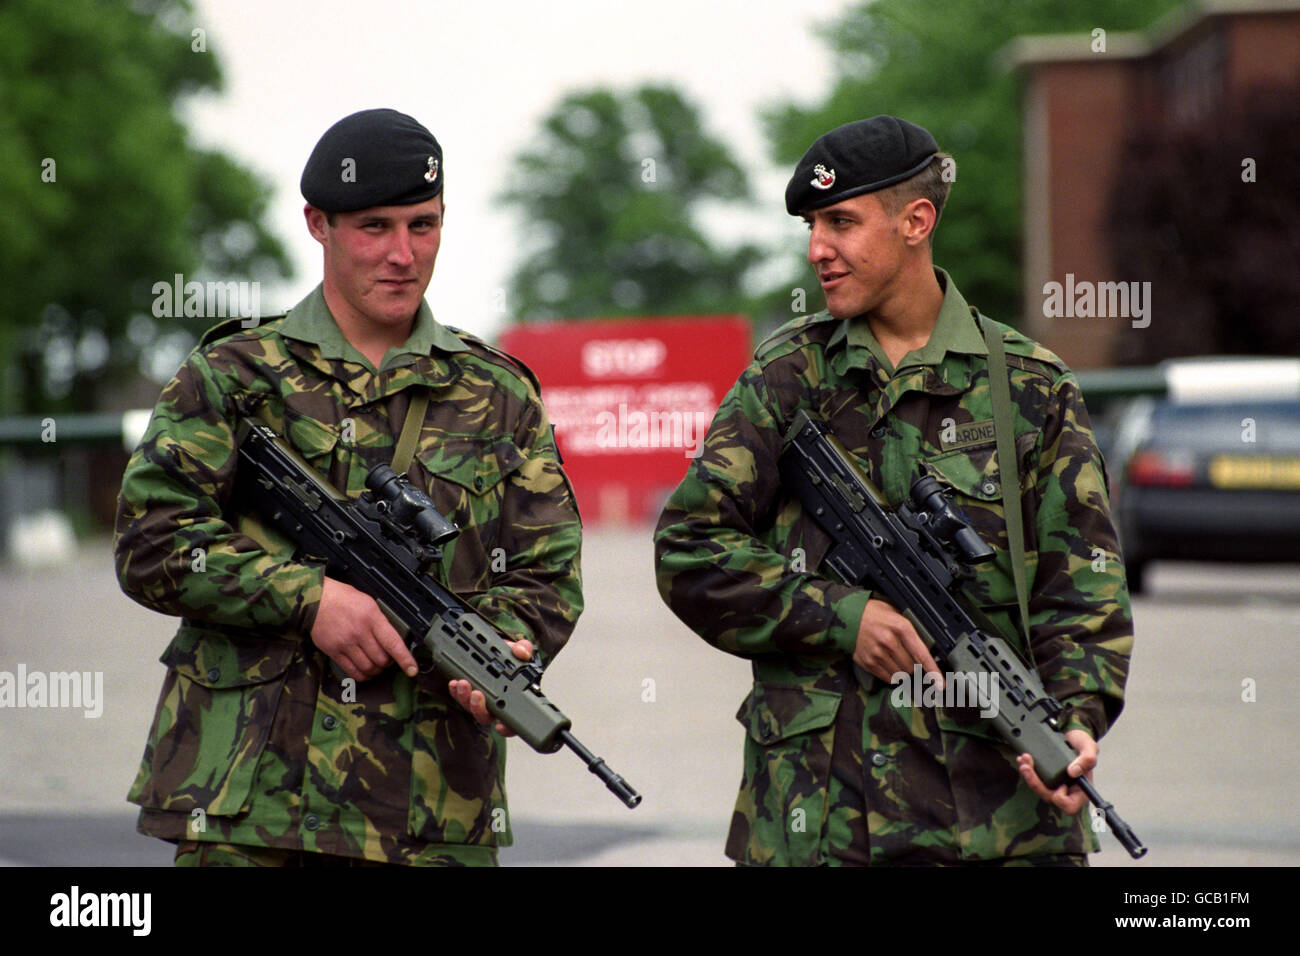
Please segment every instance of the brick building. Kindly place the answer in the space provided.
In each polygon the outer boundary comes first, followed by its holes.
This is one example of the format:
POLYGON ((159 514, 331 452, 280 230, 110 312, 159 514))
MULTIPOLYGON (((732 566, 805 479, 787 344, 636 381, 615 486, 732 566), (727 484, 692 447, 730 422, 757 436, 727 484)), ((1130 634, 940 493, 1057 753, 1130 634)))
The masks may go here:
MULTIPOLYGON (((1092 33, 1019 37, 1001 52, 1005 63, 1023 77, 1024 237, 1024 330, 1083 369, 1112 363, 1116 333, 1132 316, 1059 316, 1055 302, 1046 306, 1048 282, 1065 289, 1113 282, 1115 265, 1106 236, 1105 220, 1126 140, 1137 125, 1213 123, 1262 87, 1300 84, 1300 0, 1201 0, 1177 9, 1142 32, 1108 32, 1101 23, 1092 33)), ((1155 277, 1154 292, 1146 304, 1159 319, 1159 277, 1155 277)))

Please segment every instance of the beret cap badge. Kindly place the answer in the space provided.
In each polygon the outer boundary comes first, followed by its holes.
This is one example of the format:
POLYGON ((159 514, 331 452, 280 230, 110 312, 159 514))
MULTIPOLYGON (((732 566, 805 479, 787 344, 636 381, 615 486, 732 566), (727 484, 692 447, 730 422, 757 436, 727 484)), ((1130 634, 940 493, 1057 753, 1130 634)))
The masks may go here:
POLYGON ((827 169, 823 164, 817 164, 813 171, 814 175, 810 183, 813 187, 824 190, 830 188, 835 182, 835 173, 834 169, 827 169))
POLYGON ((435 157, 429 156, 427 160, 428 169, 424 174, 425 181, 430 183, 434 182, 438 174, 439 162, 435 157))

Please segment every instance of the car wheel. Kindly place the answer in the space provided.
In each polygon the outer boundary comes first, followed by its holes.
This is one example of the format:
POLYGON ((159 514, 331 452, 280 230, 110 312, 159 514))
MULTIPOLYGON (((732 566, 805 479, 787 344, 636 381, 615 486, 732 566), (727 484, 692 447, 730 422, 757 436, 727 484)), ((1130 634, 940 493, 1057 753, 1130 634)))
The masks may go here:
POLYGON ((1147 560, 1129 560, 1125 566, 1129 594, 1139 594, 1144 592, 1146 583, 1145 581, 1147 564, 1147 560))

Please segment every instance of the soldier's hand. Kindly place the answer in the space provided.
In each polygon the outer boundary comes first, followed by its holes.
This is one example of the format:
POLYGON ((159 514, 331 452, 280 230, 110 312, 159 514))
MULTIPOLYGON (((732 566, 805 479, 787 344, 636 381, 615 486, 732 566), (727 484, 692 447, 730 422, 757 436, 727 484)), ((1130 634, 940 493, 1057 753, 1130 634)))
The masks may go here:
MULTIPOLYGON (((1026 783, 1039 797, 1072 815, 1078 813, 1089 802, 1087 796, 1077 784, 1066 783, 1053 790, 1047 788, 1033 769, 1033 757, 1026 752, 1018 756, 1018 767, 1026 783)), ((1068 777, 1075 778, 1086 775, 1089 780, 1097 761, 1100 747, 1086 731, 1076 729, 1065 732, 1066 741, 1080 754, 1067 768, 1068 777)))
POLYGON ((395 661, 409 677, 416 677, 418 667, 407 646, 372 597, 347 584, 325 576, 321 600, 311 632, 312 642, 354 680, 362 681, 374 677, 395 661))
POLYGON ((869 599, 860 622, 853 659, 856 664, 887 683, 891 683, 896 673, 912 674, 915 664, 920 663, 925 671, 934 673, 942 687, 942 675, 938 666, 911 623, 888 602, 876 599, 869 599))
MULTIPOLYGON (((468 680, 451 680, 448 686, 449 692, 454 699, 473 716, 479 724, 486 725, 493 719, 487 708, 485 695, 480 691, 473 688, 468 680)), ((507 641, 518 660, 527 661, 531 659, 533 647, 529 640, 507 641)), ((513 736, 514 732, 499 721, 495 725, 495 730, 504 736, 513 736)))

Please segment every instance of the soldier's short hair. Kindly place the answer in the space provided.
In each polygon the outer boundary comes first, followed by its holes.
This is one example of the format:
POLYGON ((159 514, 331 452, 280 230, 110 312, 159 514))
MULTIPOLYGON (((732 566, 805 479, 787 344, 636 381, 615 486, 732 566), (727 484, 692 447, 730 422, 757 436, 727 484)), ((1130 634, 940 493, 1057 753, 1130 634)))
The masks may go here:
POLYGON ((928 200, 936 209, 936 227, 948 196, 956 163, 949 154, 940 152, 935 154, 928 165, 915 176, 889 187, 879 190, 876 194, 888 215, 895 215, 907 204, 916 199, 921 198, 928 200))

